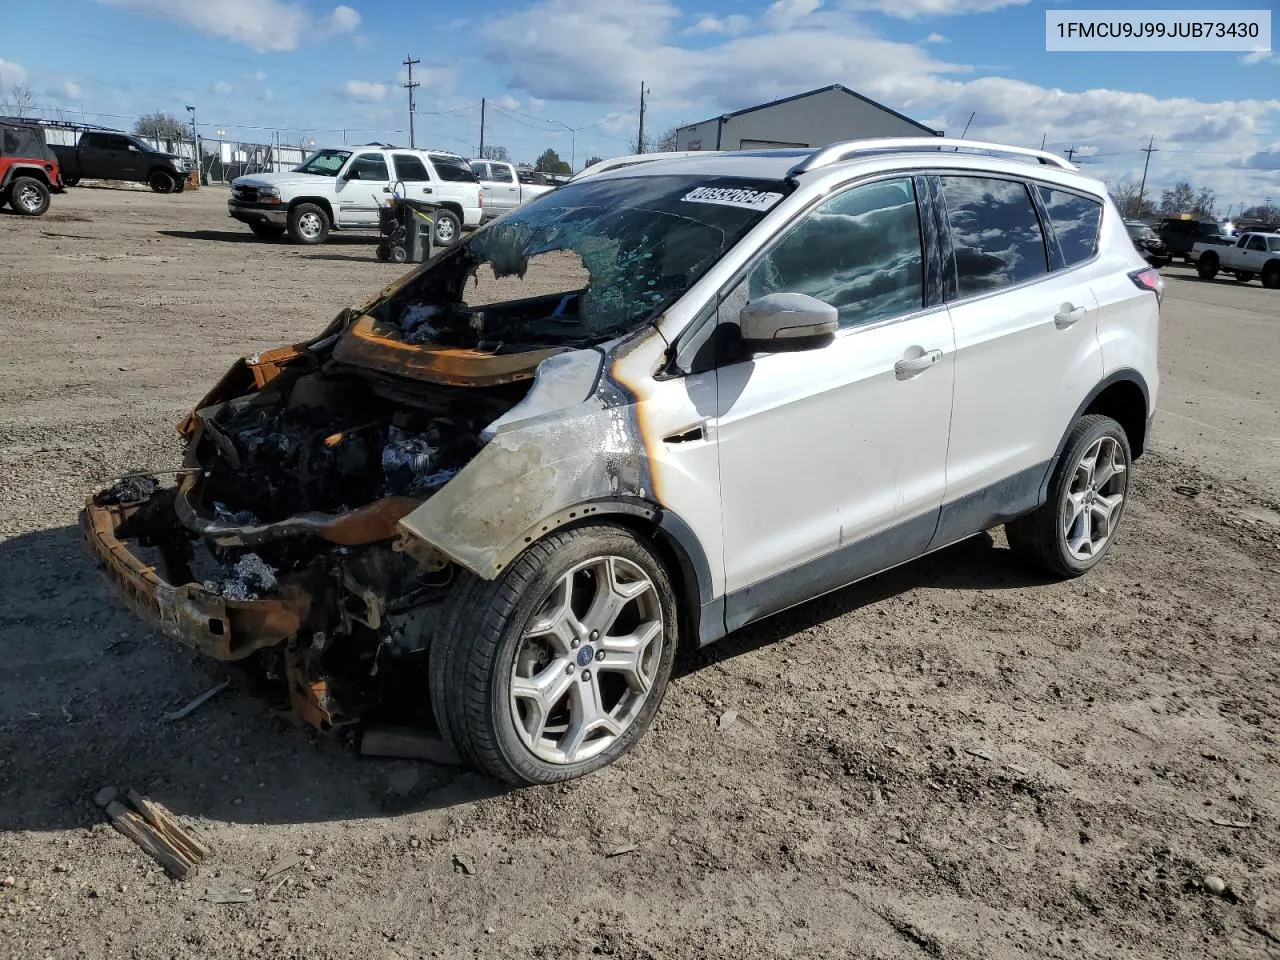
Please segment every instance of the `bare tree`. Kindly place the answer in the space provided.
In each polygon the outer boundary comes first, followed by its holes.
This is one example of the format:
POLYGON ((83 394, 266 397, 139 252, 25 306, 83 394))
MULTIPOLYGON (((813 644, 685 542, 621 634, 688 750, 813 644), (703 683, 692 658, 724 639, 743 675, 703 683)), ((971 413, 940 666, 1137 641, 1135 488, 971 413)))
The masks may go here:
POLYGON ((678 127, 672 125, 660 135, 655 137, 646 137, 646 152, 669 152, 677 150, 677 135, 678 127))
POLYGON ((190 138, 190 129, 174 115, 160 111, 154 111, 138 118, 134 126, 134 135, 153 138, 158 141, 165 141, 170 143, 190 138))
POLYGON ((1176 184, 1173 188, 1162 191, 1160 209, 1163 214, 1174 215, 1186 213, 1205 218, 1212 217, 1216 199, 1214 191, 1208 188, 1202 188, 1198 191, 1188 182, 1184 181, 1176 184))
POLYGON ((1153 216, 1156 212, 1155 204, 1146 196, 1140 197, 1140 184, 1131 180, 1107 181, 1108 191, 1124 217, 1133 219, 1153 216))
POLYGON ((481 152, 481 159, 502 162, 511 162, 511 156, 507 148, 501 145, 491 144, 484 147, 481 152))
POLYGON ((589 167, 603 161, 603 158, 597 155, 592 157, 588 158, 585 164, 585 167, 589 167))
POLYGON ((14 117, 26 118, 34 105, 34 95, 32 90, 26 83, 16 81, 10 84, 8 101, 14 117))

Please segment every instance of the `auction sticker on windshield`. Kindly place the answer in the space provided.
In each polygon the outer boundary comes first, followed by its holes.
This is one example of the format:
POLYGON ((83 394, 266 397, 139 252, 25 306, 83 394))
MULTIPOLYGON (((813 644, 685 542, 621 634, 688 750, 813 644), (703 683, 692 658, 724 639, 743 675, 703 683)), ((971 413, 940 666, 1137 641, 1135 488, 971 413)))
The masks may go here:
POLYGON ((682 201, 716 204, 763 211, 770 209, 783 197, 781 193, 755 190, 747 188, 713 187, 699 187, 684 196, 682 201))

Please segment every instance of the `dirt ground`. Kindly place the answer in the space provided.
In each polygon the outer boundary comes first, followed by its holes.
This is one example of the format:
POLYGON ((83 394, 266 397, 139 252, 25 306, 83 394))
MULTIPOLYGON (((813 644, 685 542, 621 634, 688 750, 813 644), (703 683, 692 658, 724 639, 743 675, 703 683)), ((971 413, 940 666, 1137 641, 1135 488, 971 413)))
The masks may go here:
POLYGON ((640 748, 614 767, 563 787, 507 792, 474 775, 432 764, 364 759, 282 722, 248 696, 227 690, 180 722, 161 718, 221 679, 218 670, 138 622, 112 597, 83 550, 73 523, 86 491, 119 472, 176 463, 175 422, 237 355, 306 337, 403 270, 374 261, 371 236, 339 235, 321 249, 262 243, 225 215, 225 192, 215 188, 175 196, 81 187, 60 196, 37 221, 0 213, 0 876, 0 957, 172 958, 619 957, 623 958, 862 957, 885 958, 1280 957, 1280 604, 1280 294, 1171 268, 1163 325, 1163 406, 1153 452, 1140 462, 1126 527, 1107 563, 1079 582, 1046 583, 1015 563, 998 531, 759 624, 684 663, 640 748), (198 825, 214 850, 198 878, 179 884, 106 823, 91 799, 103 785, 138 788, 198 825), (225 885, 254 892, 252 903, 211 903, 205 891, 225 885), (293 854, 303 861, 268 881, 262 874, 293 854), (1220 895, 1203 886, 1209 874, 1225 881, 1220 895))

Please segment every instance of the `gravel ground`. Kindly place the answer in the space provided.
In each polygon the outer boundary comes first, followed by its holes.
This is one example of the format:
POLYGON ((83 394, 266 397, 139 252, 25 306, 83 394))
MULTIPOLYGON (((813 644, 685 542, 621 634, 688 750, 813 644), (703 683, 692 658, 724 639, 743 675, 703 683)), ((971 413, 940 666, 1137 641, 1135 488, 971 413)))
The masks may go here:
POLYGON ((372 237, 339 235, 320 249, 260 243, 226 216, 218 188, 172 196, 82 186, 56 198, 44 219, 0 218, 0 800, 0 957, 47 957, 696 957, 849 956, 887 958, 1280 957, 1280 752, 1276 751, 1280 549, 1279 297, 1255 284, 1204 283, 1173 267, 1163 328, 1164 404, 1154 451, 1140 463, 1128 523, 1107 563, 1079 582, 1049 583, 1025 572, 995 532, 761 623, 684 663, 647 738, 620 764, 571 785, 507 792, 474 775, 428 764, 364 759, 275 718, 254 699, 229 690, 177 723, 160 718, 219 680, 219 671, 144 626, 112 598, 79 544, 74 515, 90 487, 127 468, 169 466, 178 456, 174 423, 237 355, 306 337, 399 272, 373 259, 372 237), (214 851, 197 878, 178 884, 103 820, 91 797, 106 784, 145 792, 198 825, 214 851), (225 885, 254 892, 250 903, 211 903, 205 891, 225 885), (294 854, 302 862, 268 881, 262 874, 294 854))

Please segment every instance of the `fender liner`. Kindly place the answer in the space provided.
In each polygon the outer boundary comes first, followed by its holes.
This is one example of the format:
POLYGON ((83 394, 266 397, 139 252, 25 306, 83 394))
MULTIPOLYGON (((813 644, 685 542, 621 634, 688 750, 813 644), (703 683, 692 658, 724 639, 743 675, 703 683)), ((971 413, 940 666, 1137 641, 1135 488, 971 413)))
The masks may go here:
POLYGON ((1045 504, 1048 498, 1048 489, 1055 466, 1061 457, 1071 430, 1074 425, 1105 390, 1118 383, 1127 382, 1135 384, 1140 390, 1143 396, 1148 434, 1152 418, 1150 391, 1147 382, 1141 373, 1132 368, 1121 368, 1106 376, 1093 387, 1080 404, 1064 429, 1058 445, 1041 481, 1037 505, 1045 504))
POLYGON ((10 166, 6 171, 4 177, 0 179, 0 190, 7 188, 13 179, 19 176, 33 176, 41 180, 46 186, 53 190, 54 185, 49 173, 44 167, 33 163, 21 163, 10 166))

